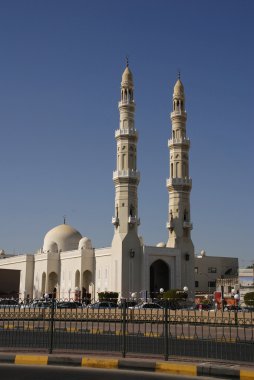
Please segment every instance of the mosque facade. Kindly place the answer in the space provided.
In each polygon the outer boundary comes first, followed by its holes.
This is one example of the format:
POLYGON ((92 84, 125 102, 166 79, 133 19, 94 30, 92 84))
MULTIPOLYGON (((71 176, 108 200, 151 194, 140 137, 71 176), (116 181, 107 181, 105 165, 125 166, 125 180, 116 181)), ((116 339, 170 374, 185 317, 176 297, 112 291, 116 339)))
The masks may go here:
POLYGON ((54 292, 58 298, 70 298, 77 290, 83 298, 88 292, 92 298, 97 298, 97 292, 110 291, 118 292, 120 297, 128 297, 134 292, 156 293, 161 289, 182 288, 186 285, 190 291, 194 291, 194 249, 191 237, 192 224, 190 216, 190 194, 192 186, 192 181, 189 175, 189 155, 190 141, 186 133, 186 126, 187 114, 185 110, 185 97, 183 85, 179 77, 174 86, 171 119, 172 127, 168 142, 169 154, 169 177, 166 181, 169 199, 168 208, 168 219, 166 225, 168 232, 168 239, 166 243, 160 243, 156 246, 146 246, 138 234, 138 229, 140 222, 138 207, 138 187, 140 179, 140 173, 137 167, 137 153, 138 131, 135 126, 135 115, 134 84, 132 72, 127 64, 122 76, 120 100, 118 106, 120 116, 119 127, 115 132, 116 148, 116 167, 113 173, 113 179, 115 190, 114 214, 112 220, 114 232, 111 246, 106 248, 94 248, 90 239, 81 235, 77 230, 65 223, 53 228, 45 235, 43 248, 35 254, 29 254, 14 256, 6 256, 3 252, 0 262, 0 270, 11 271, 20 271, 18 291, 21 297, 28 297, 38 298, 54 292))

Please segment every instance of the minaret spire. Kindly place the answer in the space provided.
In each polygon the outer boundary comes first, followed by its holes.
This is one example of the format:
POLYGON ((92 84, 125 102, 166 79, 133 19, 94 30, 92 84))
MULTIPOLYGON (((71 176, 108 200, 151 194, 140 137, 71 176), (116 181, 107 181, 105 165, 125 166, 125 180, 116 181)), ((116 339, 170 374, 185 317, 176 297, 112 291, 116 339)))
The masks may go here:
POLYGON ((185 110, 185 98, 184 87, 180 79, 180 72, 178 72, 178 78, 175 84, 173 94, 173 109, 171 113, 172 130, 172 134, 171 138, 168 142, 170 161, 170 176, 167 180, 167 187, 169 195, 169 206, 167 227, 169 231, 167 246, 180 249, 183 263, 181 267, 181 277, 182 281, 189 279, 188 284, 192 283, 185 261, 189 261, 189 265, 193 263, 194 259, 194 249, 191 238, 191 232, 192 226, 190 214, 190 194, 192 186, 192 181, 189 175, 189 155, 190 141, 186 134, 186 126, 187 114, 185 110))

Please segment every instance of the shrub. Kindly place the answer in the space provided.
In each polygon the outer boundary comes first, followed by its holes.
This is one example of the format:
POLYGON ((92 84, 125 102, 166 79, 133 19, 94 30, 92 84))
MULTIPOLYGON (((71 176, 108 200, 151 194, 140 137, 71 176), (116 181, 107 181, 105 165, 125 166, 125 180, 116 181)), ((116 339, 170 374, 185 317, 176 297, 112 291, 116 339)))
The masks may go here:
POLYGON ((246 293, 244 296, 244 301, 247 306, 254 306, 254 292, 248 292, 250 293, 246 293))
POLYGON ((162 297, 163 299, 178 300, 186 300, 188 296, 189 295, 185 292, 179 289, 171 289, 163 293, 162 297))
POLYGON ((98 292, 98 295, 99 301, 108 301, 117 303, 118 298, 118 294, 117 292, 107 291, 105 292, 98 292))

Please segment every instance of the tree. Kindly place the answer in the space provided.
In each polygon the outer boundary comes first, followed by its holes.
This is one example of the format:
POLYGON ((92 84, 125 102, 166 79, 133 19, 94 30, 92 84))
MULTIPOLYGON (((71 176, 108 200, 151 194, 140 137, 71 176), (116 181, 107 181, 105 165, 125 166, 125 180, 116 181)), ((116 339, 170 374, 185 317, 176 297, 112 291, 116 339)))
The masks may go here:
POLYGON ((247 306, 251 306, 254 307, 254 292, 248 292, 250 293, 246 293, 244 296, 244 301, 247 306))

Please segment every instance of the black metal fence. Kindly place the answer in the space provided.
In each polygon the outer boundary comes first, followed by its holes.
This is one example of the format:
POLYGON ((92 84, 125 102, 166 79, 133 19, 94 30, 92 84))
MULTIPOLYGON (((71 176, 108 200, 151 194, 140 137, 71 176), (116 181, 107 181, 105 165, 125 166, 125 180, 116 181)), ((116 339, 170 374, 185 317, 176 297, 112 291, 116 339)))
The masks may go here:
POLYGON ((166 360, 172 356, 181 356, 218 359, 236 361, 254 362, 254 325, 253 321, 254 313, 233 311, 229 312, 196 310, 142 309, 129 309, 124 303, 121 308, 96 309, 85 307, 80 307, 73 309, 56 309, 54 299, 49 308, 29 307, 6 307, 0 308, 0 349, 35 349, 46 350, 51 353, 57 350, 88 352, 111 352, 121 353, 124 358, 129 353, 159 355, 166 360))

